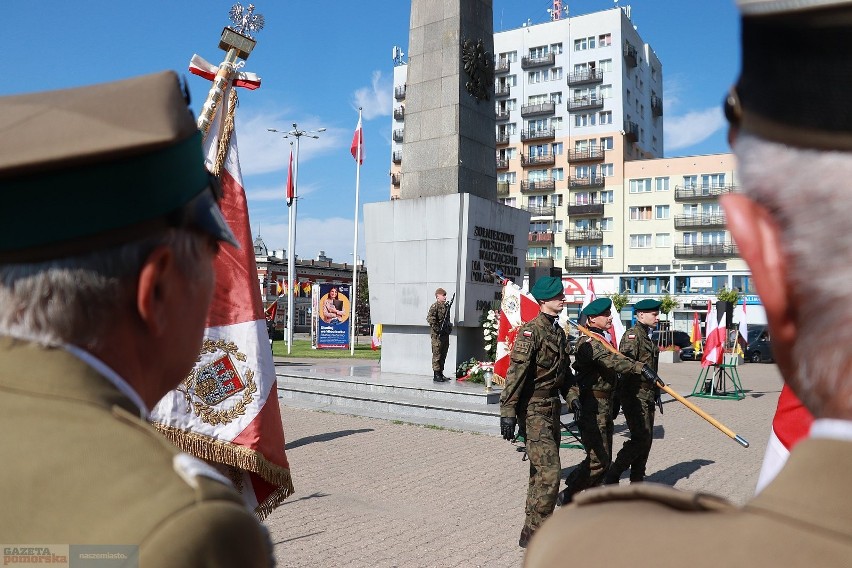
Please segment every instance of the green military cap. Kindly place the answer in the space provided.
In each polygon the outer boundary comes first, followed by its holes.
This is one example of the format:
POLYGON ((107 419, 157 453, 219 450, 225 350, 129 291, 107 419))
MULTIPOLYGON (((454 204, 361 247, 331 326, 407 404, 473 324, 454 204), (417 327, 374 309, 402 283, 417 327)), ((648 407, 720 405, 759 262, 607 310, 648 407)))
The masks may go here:
POLYGON ((548 276, 549 277, 544 277, 536 281, 533 287, 530 291, 531 295, 537 300, 542 301, 547 300, 564 295, 564 288, 561 279, 556 277, 548 276))
POLYGON ((662 303, 660 300, 648 299, 644 299, 634 304, 634 310, 639 311, 649 311, 658 310, 662 303))
POLYGON ((588 317, 596 316, 601 314, 610 308, 612 303, 609 298, 599 298, 589 303, 582 311, 580 315, 584 315, 588 317))
POLYGON ((217 204, 222 189, 204 166, 201 138, 176 73, 163 72, 126 80, 73 89, 0 97, 0 253, 0 262, 34 262, 101 249, 134 241, 170 227, 191 227, 238 246, 217 204))

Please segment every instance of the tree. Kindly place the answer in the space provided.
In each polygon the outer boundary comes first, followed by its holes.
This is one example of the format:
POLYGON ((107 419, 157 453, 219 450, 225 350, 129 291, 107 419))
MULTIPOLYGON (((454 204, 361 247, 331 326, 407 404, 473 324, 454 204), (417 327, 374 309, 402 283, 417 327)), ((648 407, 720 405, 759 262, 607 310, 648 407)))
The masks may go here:
POLYGON ((355 331, 356 339, 360 334, 361 329, 365 327, 369 331, 371 322, 370 317, 369 290, 368 275, 366 269, 358 271, 358 285, 355 309, 355 320, 352 324, 356 326, 355 331))
POLYGON ((629 292, 620 293, 616 292, 608 295, 612 302, 616 312, 620 312, 629 302, 629 292))
POLYGON ((666 319, 668 319, 668 314, 674 309, 680 306, 680 303, 676 300, 667 292, 661 299, 660 312, 666 316, 666 319))

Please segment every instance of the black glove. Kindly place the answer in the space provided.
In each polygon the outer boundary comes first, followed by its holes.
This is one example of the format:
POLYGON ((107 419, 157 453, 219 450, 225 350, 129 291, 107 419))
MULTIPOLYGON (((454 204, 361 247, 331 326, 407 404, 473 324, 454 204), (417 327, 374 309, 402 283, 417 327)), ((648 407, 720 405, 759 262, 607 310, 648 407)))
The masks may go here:
POLYGON ((500 422, 501 434, 504 439, 511 441, 515 438, 515 430, 517 426, 517 421, 516 417, 501 417, 500 422))
POLYGON ((653 369, 646 364, 642 368, 641 373, 644 378, 654 384, 656 384, 658 377, 657 373, 653 371, 653 369))
POLYGON ((573 414, 574 421, 578 424, 581 416, 581 406, 579 400, 575 399, 570 402, 569 407, 573 414))

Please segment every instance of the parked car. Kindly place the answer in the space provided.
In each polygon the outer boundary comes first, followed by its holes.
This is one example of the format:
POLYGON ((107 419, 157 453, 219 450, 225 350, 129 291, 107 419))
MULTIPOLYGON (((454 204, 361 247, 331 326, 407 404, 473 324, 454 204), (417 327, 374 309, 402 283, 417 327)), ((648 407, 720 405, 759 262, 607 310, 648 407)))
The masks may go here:
POLYGON ((675 331, 666 330, 662 331, 656 330, 651 332, 651 340, 657 344, 661 349, 673 345, 677 346, 680 350, 680 360, 695 360, 700 354, 696 354, 695 349, 690 340, 689 336, 686 332, 674 330, 675 331))
POLYGON ((767 362, 773 362, 774 360, 772 353, 769 330, 767 326, 763 325, 753 325, 748 325, 748 344, 746 348, 746 360, 754 363, 767 362))

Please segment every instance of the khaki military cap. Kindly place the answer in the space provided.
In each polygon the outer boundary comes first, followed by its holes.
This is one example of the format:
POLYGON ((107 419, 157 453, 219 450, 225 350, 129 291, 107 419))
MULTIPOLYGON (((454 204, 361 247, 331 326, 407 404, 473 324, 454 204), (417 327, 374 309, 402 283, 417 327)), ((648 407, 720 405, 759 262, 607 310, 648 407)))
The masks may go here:
POLYGON ((852 108, 849 104, 852 79, 852 0, 737 0, 742 16, 742 69, 737 83, 726 98, 725 113, 731 123, 768 140, 794 146, 819 149, 852 151, 852 108))
POLYGON ((0 97, 0 244, 0 262, 32 262, 92 251, 122 244, 171 227, 192 227, 237 246, 236 241, 218 206, 221 188, 204 166, 201 139, 176 73, 163 72, 121 81, 73 89, 0 97))

